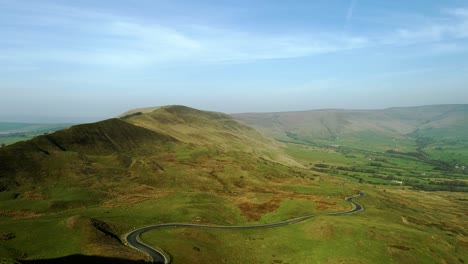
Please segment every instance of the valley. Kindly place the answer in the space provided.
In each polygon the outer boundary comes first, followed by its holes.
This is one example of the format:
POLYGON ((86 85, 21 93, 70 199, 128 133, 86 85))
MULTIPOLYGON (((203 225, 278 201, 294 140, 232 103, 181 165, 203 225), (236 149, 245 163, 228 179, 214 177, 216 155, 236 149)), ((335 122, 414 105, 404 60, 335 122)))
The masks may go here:
POLYGON ((167 223, 184 223, 194 225, 250 226, 266 225, 311 215, 316 216, 296 224, 264 229, 229 230, 180 228, 174 229, 156 229, 140 234, 146 245, 166 252, 175 263, 466 263, 468 254, 467 207, 467 143, 464 131, 468 131, 467 105, 437 106, 420 109, 396 109, 362 112, 344 111, 228 115, 198 110, 183 106, 170 106, 134 110, 115 118, 91 124, 79 125, 0 148, 0 259, 6 263, 79 263, 85 259, 89 263, 141 263, 148 260, 147 256, 125 245, 124 234, 142 227, 167 223), (344 199, 360 192, 367 194, 355 200, 366 209, 358 214, 334 216, 329 213, 353 210, 353 206, 344 199))
POLYGON ((22 123, 4 122, 0 122, 0 145, 1 147, 21 141, 27 140, 39 135, 50 133, 69 127, 74 124, 44 124, 22 123))
POLYGON ((337 110, 324 110, 305 112, 250 114, 233 115, 237 118, 282 142, 289 144, 288 154, 299 160, 312 171, 326 173, 338 176, 350 181, 357 181, 361 183, 387 185, 405 185, 417 190, 436 191, 468 191, 466 180, 468 158, 467 154, 468 140, 464 135, 468 134, 468 121, 467 116, 468 108, 464 105, 443 105, 412 108, 395 108, 376 111, 355 110, 351 111, 337 110))

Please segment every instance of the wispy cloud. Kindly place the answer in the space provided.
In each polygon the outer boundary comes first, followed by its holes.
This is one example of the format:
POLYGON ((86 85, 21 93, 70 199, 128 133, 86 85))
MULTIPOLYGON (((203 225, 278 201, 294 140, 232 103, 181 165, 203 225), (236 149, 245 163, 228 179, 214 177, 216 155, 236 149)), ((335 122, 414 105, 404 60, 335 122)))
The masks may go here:
MULTIPOLYGON (((143 21, 136 18, 96 11, 62 6, 44 5, 26 5, 12 1, 6 1, 6 5, 9 9, 8 15, 9 27, 0 30, 2 37, 0 41, 0 58, 7 63, 18 68, 25 63, 30 67, 34 67, 35 61, 39 63, 52 61, 66 63, 120 67, 135 67, 151 65, 165 65, 173 63, 240 63, 274 59, 297 58, 320 54, 383 45, 403 45, 456 38, 468 38, 468 9, 449 9, 444 11, 445 22, 397 29, 393 32, 380 32, 377 36, 363 35, 356 33, 330 32, 270 33, 203 25, 164 25, 154 21, 143 21)), ((353 17, 357 0, 351 0, 345 18, 349 22, 353 17)))
POLYGON ((362 47, 368 43, 367 38, 339 33, 310 32, 298 33, 281 33, 269 34, 261 32, 254 32, 202 25, 161 25, 156 22, 140 21, 134 18, 62 6, 35 6, 33 14, 24 10, 31 10, 31 6, 11 4, 11 8, 15 11, 9 14, 11 21, 18 21, 2 33, 5 37, 0 45, 21 46, 25 48, 11 52, 0 51, 1 58, 17 62, 19 57, 28 58, 29 62, 36 60, 41 61, 57 61, 86 64, 132 66, 186 61, 206 63, 234 63, 273 59, 295 58, 362 47))
POLYGON ((427 42, 433 42, 453 39, 468 38, 468 9, 459 8, 457 9, 446 9, 443 13, 445 15, 443 20, 426 24, 421 26, 415 25, 412 27, 401 28, 397 29, 395 33, 386 36, 385 42, 388 44, 397 44, 402 45, 427 42))

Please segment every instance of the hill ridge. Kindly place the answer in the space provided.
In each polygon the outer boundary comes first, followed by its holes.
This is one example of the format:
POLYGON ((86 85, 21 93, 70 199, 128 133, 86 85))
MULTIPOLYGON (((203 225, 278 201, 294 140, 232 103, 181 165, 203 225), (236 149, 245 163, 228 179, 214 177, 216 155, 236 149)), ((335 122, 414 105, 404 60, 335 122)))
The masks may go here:
POLYGON ((372 131, 386 134, 389 136, 401 137, 414 132, 420 129, 434 129, 457 126, 467 124, 468 109, 468 105, 462 104, 455 104, 453 105, 434 105, 411 107, 399 107, 375 110, 354 110, 332 109, 286 112, 233 114, 233 117, 261 131, 270 135, 283 135, 288 132, 304 134, 313 138, 326 139, 330 139, 341 134, 347 134, 362 131, 372 131))

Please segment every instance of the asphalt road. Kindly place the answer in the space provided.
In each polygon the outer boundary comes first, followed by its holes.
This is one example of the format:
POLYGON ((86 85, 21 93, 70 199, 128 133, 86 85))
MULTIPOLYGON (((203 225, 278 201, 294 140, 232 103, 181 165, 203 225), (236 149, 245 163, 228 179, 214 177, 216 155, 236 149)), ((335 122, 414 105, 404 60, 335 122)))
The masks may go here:
MULTIPOLYGON (((171 263, 170 256, 166 254, 161 250, 150 247, 141 241, 140 236, 143 233, 152 230, 162 228, 186 228, 209 229, 252 229, 271 228, 293 224, 315 217, 316 215, 309 215, 305 216, 271 224, 252 225, 244 226, 229 226, 207 225, 176 223, 168 223, 153 225, 137 229, 125 234, 124 239, 127 245, 140 251, 150 256, 152 263, 161 264, 166 264, 171 263)), ((353 198, 364 196, 364 193, 360 192, 358 195, 346 198, 347 201, 354 205, 353 209, 348 211, 322 214, 320 215, 345 215, 354 214, 364 210, 364 208, 358 203, 353 200, 353 198)))

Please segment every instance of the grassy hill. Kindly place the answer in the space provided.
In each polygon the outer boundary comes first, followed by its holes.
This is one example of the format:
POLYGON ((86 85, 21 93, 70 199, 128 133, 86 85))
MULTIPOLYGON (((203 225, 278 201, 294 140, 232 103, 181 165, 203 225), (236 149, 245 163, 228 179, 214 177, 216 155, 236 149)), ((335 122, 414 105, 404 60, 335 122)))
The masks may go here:
POLYGON ((135 125, 172 136, 183 142, 191 145, 202 146, 209 148, 216 148, 222 151, 241 151, 251 153, 269 159, 288 164, 299 165, 284 155, 278 155, 278 152, 283 145, 265 137, 250 127, 238 122, 228 115, 223 113, 202 111, 184 106, 174 106, 158 107, 154 110, 145 114, 134 114, 128 117, 123 117, 124 120, 135 125))
MULTIPOLYGON (((463 226, 466 216, 466 195, 457 192, 428 194, 411 190, 399 185, 378 185, 359 183, 351 172, 338 169, 338 165, 350 169, 356 164, 368 166, 367 153, 343 154, 334 149, 311 145, 302 139, 290 139, 296 143, 276 142, 225 114, 198 110, 183 106, 166 106, 152 109, 131 111, 117 118, 90 124, 80 125, 0 148, 0 261, 81 263, 85 259, 101 263, 136 263, 145 259, 144 255, 123 245, 120 238, 131 229, 161 222, 178 222, 232 225, 241 224, 270 223, 309 214, 350 210, 350 205, 343 199, 361 190, 369 195, 361 200, 366 210, 358 215, 341 217, 321 216, 300 224, 265 231, 167 230, 151 231, 142 238, 152 245, 164 248, 173 258, 175 263, 340 263, 364 263, 447 262, 454 263, 466 261, 468 236, 463 226), (450 210, 436 210, 442 207, 450 210)), ((405 168, 433 169, 415 159, 400 170, 401 152, 381 164, 405 173, 405 168)))
POLYGON ((30 259, 62 257, 66 255, 81 254, 140 259, 140 255, 123 246, 120 242, 111 239, 91 222, 102 221, 113 227, 111 233, 117 238, 132 227, 167 220, 191 221, 198 219, 215 223, 242 222, 251 214, 246 197, 254 197, 260 193, 259 201, 268 201, 281 183, 297 177, 304 177, 304 171, 284 153, 279 144, 271 144, 256 131, 235 121, 227 115, 202 111, 180 106, 169 106, 147 113, 119 119, 111 119, 95 123, 75 126, 57 132, 7 146, 0 149, 0 230, 8 239, 0 242, 0 256, 30 259), (195 206, 188 201, 195 199, 201 204, 195 206), (32 238, 34 246, 25 248, 32 238), (295 163, 297 168, 286 166, 295 163), (66 236, 72 240, 65 243, 66 236), (95 240, 103 242, 99 246, 95 240), (59 241, 57 246, 53 240, 59 241))
POLYGON ((468 105, 437 105, 433 106, 410 107, 404 108, 392 108, 381 110, 339 110, 337 109, 294 112, 260 113, 233 114, 235 118, 249 125, 269 134, 279 137, 287 137, 286 133, 289 132, 316 139, 320 139, 333 140, 339 137, 365 131, 370 131, 379 133, 386 136, 400 138, 417 130, 425 131, 435 129, 466 128, 468 122, 467 117, 468 109, 468 105))

